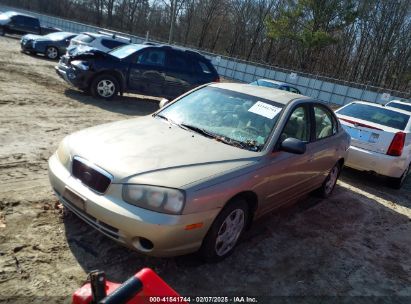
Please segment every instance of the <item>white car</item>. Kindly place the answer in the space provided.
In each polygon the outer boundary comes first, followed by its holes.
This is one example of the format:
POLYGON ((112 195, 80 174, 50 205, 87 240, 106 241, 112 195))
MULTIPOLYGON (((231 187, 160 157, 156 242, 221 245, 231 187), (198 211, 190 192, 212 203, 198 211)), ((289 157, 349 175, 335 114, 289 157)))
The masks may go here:
POLYGON ((107 52, 113 49, 123 45, 131 43, 131 40, 128 38, 114 34, 104 32, 92 33, 88 32, 84 32, 73 38, 72 38, 69 46, 66 51, 70 54, 75 48, 80 47, 88 47, 100 50, 100 51, 107 52))
POLYGON ((382 105, 359 101, 355 101, 337 110, 336 113, 343 127, 351 135, 351 143, 345 165, 352 168, 363 171, 368 171, 382 175, 390 178, 390 184, 395 188, 401 188, 407 176, 410 172, 411 152, 411 112, 406 111, 399 109, 386 107, 382 105))
POLYGON ((403 110, 410 112, 411 112, 411 103, 401 101, 397 100, 393 100, 384 105, 387 107, 394 108, 395 108, 403 110))

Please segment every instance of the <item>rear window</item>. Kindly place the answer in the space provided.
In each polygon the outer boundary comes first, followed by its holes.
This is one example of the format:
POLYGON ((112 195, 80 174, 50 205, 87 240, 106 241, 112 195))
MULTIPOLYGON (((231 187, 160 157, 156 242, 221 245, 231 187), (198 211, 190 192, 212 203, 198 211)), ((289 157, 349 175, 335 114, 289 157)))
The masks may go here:
POLYGON ((280 85, 270 82, 262 80, 258 80, 256 81, 251 83, 251 84, 261 86, 272 88, 278 89, 280 86, 280 85))
POLYGON ((74 40, 86 43, 90 43, 95 40, 95 38, 89 35, 85 34, 81 34, 77 36, 74 39, 74 40))
POLYGON ((404 130, 409 120, 410 116, 402 113, 387 109, 364 104, 360 104, 354 103, 343 108, 337 111, 338 114, 344 115, 368 121, 389 127, 394 128, 401 130, 404 130))
POLYGON ((391 104, 391 102, 386 105, 387 106, 397 108, 402 110, 409 111, 411 112, 411 104, 409 105, 403 104, 392 102, 391 104))

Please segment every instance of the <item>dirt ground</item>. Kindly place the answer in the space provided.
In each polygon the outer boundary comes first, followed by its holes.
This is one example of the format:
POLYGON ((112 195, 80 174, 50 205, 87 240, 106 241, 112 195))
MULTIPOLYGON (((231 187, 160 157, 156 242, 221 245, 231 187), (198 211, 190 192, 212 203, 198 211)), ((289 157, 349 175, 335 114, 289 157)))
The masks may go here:
POLYGON ((182 295, 317 296, 383 296, 393 303, 399 299, 411 304, 411 177, 401 191, 387 188, 383 179, 347 169, 343 173, 332 197, 326 200, 307 197, 290 209, 270 215, 257 222, 245 236, 232 256, 219 264, 206 264, 199 262, 195 255, 164 259, 147 257, 122 247, 99 233, 73 215, 64 215, 51 191, 47 175, 47 159, 56 149, 60 140, 68 133, 98 124, 149 114, 158 109, 158 101, 128 95, 111 102, 97 100, 69 87, 54 72, 54 62, 20 53, 17 39, 0 37, 0 301, 14 303, 18 296, 22 301, 70 303, 70 294, 84 282, 89 271, 95 269, 105 270, 109 280, 122 281, 143 267, 151 267, 182 295))

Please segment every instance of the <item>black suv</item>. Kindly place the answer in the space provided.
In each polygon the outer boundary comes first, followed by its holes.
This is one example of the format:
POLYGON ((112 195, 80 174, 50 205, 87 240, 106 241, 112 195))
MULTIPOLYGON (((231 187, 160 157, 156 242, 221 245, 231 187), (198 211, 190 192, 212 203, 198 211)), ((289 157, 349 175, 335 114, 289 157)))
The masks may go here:
POLYGON ((188 50, 164 45, 132 44, 114 49, 108 53, 93 49, 88 49, 68 55, 62 57, 56 69, 57 73, 70 84, 84 90, 90 90, 93 96, 107 99, 111 99, 119 93, 129 92, 172 99, 201 84, 219 81, 218 73, 208 59, 196 52, 188 50))

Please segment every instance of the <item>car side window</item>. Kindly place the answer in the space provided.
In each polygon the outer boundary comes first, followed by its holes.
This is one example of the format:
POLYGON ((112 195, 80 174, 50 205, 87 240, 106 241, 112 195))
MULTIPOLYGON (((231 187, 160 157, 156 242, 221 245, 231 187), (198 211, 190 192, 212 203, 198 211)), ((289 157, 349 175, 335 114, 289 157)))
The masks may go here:
POLYGON ((314 106, 315 128, 315 139, 321 139, 326 138, 333 135, 337 133, 337 124, 335 120, 333 115, 330 112, 330 111, 325 108, 321 106, 314 106))
POLYGON ((153 49, 149 49, 151 50, 147 50, 140 54, 137 58, 137 63, 140 64, 146 65, 163 66, 165 65, 165 53, 163 50, 153 49))
POLYGON ((168 68, 176 70, 190 71, 191 69, 190 65, 189 58, 188 58, 177 52, 173 52, 168 54, 171 55, 167 57, 167 64, 166 64, 168 68))
POLYGON ((297 89, 293 87, 289 87, 289 91, 295 93, 300 94, 300 91, 297 89))
POLYGON ((309 117, 305 106, 299 106, 293 111, 288 120, 281 134, 281 142, 288 138, 295 138, 308 143, 310 136, 309 117))
POLYGON ((205 63, 200 60, 198 62, 201 69, 203 73, 207 74, 211 74, 212 72, 209 67, 208 67, 206 63, 205 63))
POLYGON ((108 48, 113 49, 120 46, 126 44, 120 41, 111 40, 107 39, 102 39, 101 44, 102 42, 102 45, 108 48))

